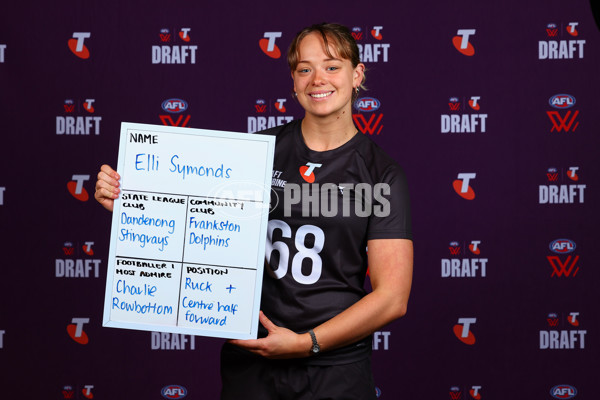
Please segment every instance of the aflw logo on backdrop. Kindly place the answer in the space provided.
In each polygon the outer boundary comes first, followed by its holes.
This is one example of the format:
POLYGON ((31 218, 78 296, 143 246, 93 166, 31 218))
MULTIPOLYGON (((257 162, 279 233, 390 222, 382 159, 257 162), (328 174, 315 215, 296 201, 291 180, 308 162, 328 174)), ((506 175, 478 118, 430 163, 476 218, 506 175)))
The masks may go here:
POLYGON ((161 109, 168 114, 160 114, 159 117, 163 125, 170 126, 187 127, 189 121, 191 116, 190 114, 184 115, 183 112, 188 110, 188 103, 182 99, 174 98, 169 99, 165 100, 161 103, 161 109), (178 118, 175 121, 174 118, 178 118))
POLYGON ((191 28, 181 28, 179 31, 173 30, 177 33, 173 34, 169 28, 162 28, 158 35, 161 45, 152 45, 152 64, 196 64, 196 57, 197 45, 189 45, 191 38, 191 28))
POLYGON ((551 132, 574 132, 577 128, 580 122, 576 121, 579 114, 579 110, 572 110, 571 108, 575 106, 576 100, 574 96, 567 94, 556 94, 549 99, 549 105, 555 110, 546 111, 547 114, 552 124, 551 132), (561 113, 562 109, 566 112, 561 113))
POLYGON ((575 277, 580 268, 575 266, 579 260, 579 255, 570 254, 576 250, 576 243, 570 239, 560 238, 562 239, 557 239, 550 242, 549 247, 550 251, 556 255, 546 256, 552 268, 552 272, 551 277, 575 277))
POLYGON ((378 62, 387 63, 389 59, 389 50, 391 46, 389 43, 382 43, 384 36, 384 27, 380 25, 376 25, 366 29, 363 32, 363 28, 357 26, 352 28, 351 33, 357 43, 359 50, 359 55, 361 62, 366 63, 371 62, 375 63, 378 62), (373 43, 369 43, 370 40, 373 43))
POLYGON ((379 135, 383 128, 382 121, 383 113, 377 113, 381 106, 381 102, 377 99, 372 97, 363 97, 357 99, 354 104, 354 107, 358 112, 352 115, 355 124, 362 133, 372 135, 374 134, 379 135))

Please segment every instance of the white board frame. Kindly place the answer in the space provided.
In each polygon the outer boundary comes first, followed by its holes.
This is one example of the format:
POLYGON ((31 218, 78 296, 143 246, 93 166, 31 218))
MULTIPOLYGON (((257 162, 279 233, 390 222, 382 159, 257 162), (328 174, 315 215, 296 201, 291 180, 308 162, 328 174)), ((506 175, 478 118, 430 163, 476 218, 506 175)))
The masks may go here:
MULTIPOLYGON (((257 235, 258 245, 255 263, 247 268, 255 271, 254 287, 249 289, 254 298, 243 299, 251 304, 250 317, 241 328, 234 329, 215 327, 210 328, 182 326, 176 320, 174 324, 145 322, 133 314, 131 319, 125 321, 121 318, 115 318, 112 309, 113 293, 115 282, 121 282, 116 275, 116 258, 136 258, 117 254, 117 244, 121 212, 125 209, 121 200, 122 194, 114 202, 104 307, 103 327, 108 327, 162 332, 237 339, 249 339, 257 337, 265 251, 275 140, 273 136, 211 130, 122 122, 121 127, 117 171, 120 175, 121 194, 133 189, 139 192, 144 192, 145 185, 163 184, 171 189, 176 188, 176 192, 168 192, 167 195, 193 197, 200 194, 192 188, 193 182, 185 183, 183 178, 178 184, 176 178, 167 181, 155 180, 151 183, 138 182, 144 179, 132 172, 127 164, 133 162, 127 152, 138 145, 128 143, 129 133, 143 133, 147 135, 157 134, 162 144, 172 138, 188 144, 177 148, 178 155, 209 142, 214 150, 216 142, 223 144, 221 157, 234 157, 231 163, 241 162, 247 157, 249 162, 256 161, 257 154, 250 155, 247 151, 239 151, 240 146, 231 146, 232 143, 239 143, 243 147, 258 143, 262 145, 252 147, 264 149, 264 165, 254 165, 260 170, 264 169, 264 175, 260 175, 260 182, 252 182, 262 186, 262 204, 252 213, 259 214, 259 220, 253 228, 254 232, 245 232, 244 235, 257 235), (225 154, 233 147, 238 149, 234 156, 225 154)), ((178 311, 183 301, 179 298, 183 281, 180 275, 177 305, 178 311)), ((184 255, 182 255, 180 274, 183 274, 184 255)), ((231 266, 221 265, 225 270, 231 266)), ((218 265, 210 262, 203 265, 218 265)), ((182 223, 187 224, 187 209, 186 220, 182 223)), ((118 307, 114 314, 119 313, 118 307)), ((148 260, 157 260, 149 257, 148 260)))

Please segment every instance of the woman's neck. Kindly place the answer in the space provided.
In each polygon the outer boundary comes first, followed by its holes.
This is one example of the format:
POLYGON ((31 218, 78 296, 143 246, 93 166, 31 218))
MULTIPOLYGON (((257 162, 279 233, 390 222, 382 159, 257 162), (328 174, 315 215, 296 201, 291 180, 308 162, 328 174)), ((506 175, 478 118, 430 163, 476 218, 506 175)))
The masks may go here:
POLYGON ((348 110, 339 118, 321 118, 306 116, 303 120, 301 125, 303 138, 305 143, 311 150, 318 151, 325 151, 337 148, 349 141, 357 132, 356 128, 352 120, 351 112, 348 110))

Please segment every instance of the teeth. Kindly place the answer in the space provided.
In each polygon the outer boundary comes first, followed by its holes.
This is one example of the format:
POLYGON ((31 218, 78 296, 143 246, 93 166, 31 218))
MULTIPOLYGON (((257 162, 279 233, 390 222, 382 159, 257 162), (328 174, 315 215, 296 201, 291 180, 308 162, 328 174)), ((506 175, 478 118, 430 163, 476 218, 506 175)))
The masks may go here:
POLYGON ((326 92, 328 93, 316 94, 311 94, 311 97, 318 98, 322 98, 326 97, 332 93, 333 92, 326 92))

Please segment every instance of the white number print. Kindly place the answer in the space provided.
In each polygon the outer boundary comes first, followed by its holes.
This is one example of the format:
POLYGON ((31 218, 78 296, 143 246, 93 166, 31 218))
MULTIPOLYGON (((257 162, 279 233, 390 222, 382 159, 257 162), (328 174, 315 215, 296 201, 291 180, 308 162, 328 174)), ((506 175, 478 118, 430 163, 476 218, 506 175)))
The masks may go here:
MULTIPOLYGON (((322 260, 319 254, 322 251, 325 239, 324 233, 319 227, 312 225, 302 225, 297 231, 294 240, 295 246, 298 251, 292 259, 292 266, 291 270, 293 278, 299 283, 308 285, 316 283, 320 278, 322 271, 322 260), (309 275, 302 274, 302 263, 305 258, 309 258, 312 263, 312 268, 309 275), (310 248, 306 248, 305 241, 307 235, 314 235, 314 246, 310 248)), ((276 250, 279 254, 279 262, 277 266, 272 268, 267 267, 268 273, 274 278, 279 279, 283 278, 287 273, 289 268, 289 258, 290 252, 288 247, 284 242, 280 241, 272 242, 273 234, 276 230, 280 230, 283 238, 292 238, 292 230, 288 224, 280 220, 270 220, 268 223, 268 238, 266 246, 266 258, 269 265, 273 251, 276 250)))

